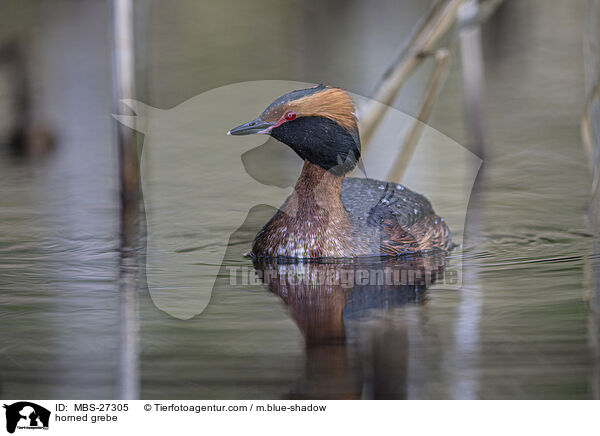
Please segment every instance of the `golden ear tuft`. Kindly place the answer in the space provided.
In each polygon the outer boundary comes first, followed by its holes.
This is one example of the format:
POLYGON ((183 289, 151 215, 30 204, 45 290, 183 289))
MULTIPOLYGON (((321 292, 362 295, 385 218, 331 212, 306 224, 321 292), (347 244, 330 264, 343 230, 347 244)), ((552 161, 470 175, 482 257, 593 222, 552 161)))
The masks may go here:
POLYGON ((319 116, 328 118, 336 122, 349 131, 351 131, 357 128, 354 103, 348 92, 340 88, 326 87, 323 90, 294 101, 288 102, 300 116, 319 116))

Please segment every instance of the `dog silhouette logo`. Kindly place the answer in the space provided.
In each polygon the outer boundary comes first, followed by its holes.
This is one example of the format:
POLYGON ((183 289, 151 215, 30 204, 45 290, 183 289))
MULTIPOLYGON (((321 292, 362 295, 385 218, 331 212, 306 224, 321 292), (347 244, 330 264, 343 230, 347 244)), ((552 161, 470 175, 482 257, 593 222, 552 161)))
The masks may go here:
POLYGON ((22 429, 48 429, 50 416, 51 412, 43 407, 31 402, 22 401, 7 405, 2 405, 6 410, 6 428, 9 433, 14 433, 17 428, 22 429))

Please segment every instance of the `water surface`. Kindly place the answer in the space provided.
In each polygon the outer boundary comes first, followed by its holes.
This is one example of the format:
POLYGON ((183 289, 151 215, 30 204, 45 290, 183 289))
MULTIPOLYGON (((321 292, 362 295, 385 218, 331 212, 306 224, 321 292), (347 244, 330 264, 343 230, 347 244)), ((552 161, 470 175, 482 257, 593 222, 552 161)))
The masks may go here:
MULTIPOLYGON (((587 2, 508 1, 484 33, 486 60, 486 123, 491 145, 466 222, 464 245, 445 260, 447 269, 462 266, 463 285, 459 290, 436 283, 428 289, 371 287, 315 293, 296 288, 284 292, 272 282, 231 286, 230 268, 255 268, 244 255, 256 230, 273 212, 258 199, 254 208, 241 210, 231 198, 213 203, 214 214, 243 213, 246 223, 233 233, 221 227, 173 231, 171 243, 188 254, 214 240, 227 247, 216 282, 202 267, 176 279, 182 288, 214 285, 210 303, 203 313, 189 319, 177 319, 154 305, 143 272, 144 245, 140 246, 136 312, 139 325, 140 396, 147 398, 596 398, 600 389, 599 324, 587 305, 596 293, 597 251, 585 221, 589 177, 578 128, 583 99, 582 32, 587 2)), ((4 332, 0 350, 0 394, 5 398, 118 398, 120 390, 120 341, 122 337, 116 174, 110 101, 107 9, 99 2, 64 2, 49 7, 35 1, 6 15, 33 30, 39 111, 56 128, 60 143, 55 154, 38 161, 18 160, 4 153, 0 160, 0 329, 4 332)), ((148 68, 139 90, 147 103, 166 110, 208 89, 248 80, 278 79, 333 83, 367 96, 376 78, 424 9, 422 2, 387 2, 375 10, 366 2, 357 2, 350 7, 300 8, 292 14, 265 1, 246 14, 237 9, 235 20, 225 7, 184 2, 175 8, 151 0, 139 8, 149 13, 140 55, 148 68)), ((456 60, 430 121, 434 128, 464 145, 460 68, 456 60)), ((427 63, 402 93, 395 107, 413 115, 430 67, 427 63)), ((183 206, 167 211, 175 224, 192 219, 195 211, 185 207, 193 193, 183 191, 174 199, 183 206)), ((434 207, 449 216, 457 213, 451 184, 438 191, 434 207)), ((162 166, 180 166, 183 157, 166 153, 162 166)), ((199 173, 197 181, 211 193, 211 179, 199 173)), ((436 171, 451 175, 458 170, 441 162, 436 171)), ((262 162, 267 172, 275 159, 262 162)), ((8 96, 0 100, 5 110, 8 96)))

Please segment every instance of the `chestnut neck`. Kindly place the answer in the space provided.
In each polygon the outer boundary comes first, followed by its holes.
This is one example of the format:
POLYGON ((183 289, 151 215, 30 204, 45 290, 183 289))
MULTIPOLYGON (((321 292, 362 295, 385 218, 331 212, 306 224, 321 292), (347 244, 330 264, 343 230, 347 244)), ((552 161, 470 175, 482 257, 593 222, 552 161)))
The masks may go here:
POLYGON ((301 173, 296 183, 292 197, 297 203, 299 207, 318 206, 323 209, 342 208, 341 197, 342 185, 345 175, 335 175, 328 171, 306 160, 304 163, 301 173))

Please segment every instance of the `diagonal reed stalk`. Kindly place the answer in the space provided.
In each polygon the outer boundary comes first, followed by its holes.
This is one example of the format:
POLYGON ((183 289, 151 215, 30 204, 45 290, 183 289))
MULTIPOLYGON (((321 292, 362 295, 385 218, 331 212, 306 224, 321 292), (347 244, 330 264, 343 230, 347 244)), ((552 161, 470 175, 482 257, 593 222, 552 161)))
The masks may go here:
POLYGON ((437 0, 433 4, 426 15, 417 24, 396 60, 392 64, 386 71, 376 87, 372 97, 374 102, 361 109, 359 126, 361 134, 361 143, 366 147, 370 141, 375 131, 389 107, 393 102, 406 81, 424 60, 423 54, 429 52, 438 41, 448 30, 454 22, 459 8, 465 0, 437 0))
POLYGON ((419 139, 425 126, 425 122, 428 120, 437 96, 447 77, 449 69, 450 59, 450 51, 444 48, 436 51, 435 55, 436 65, 431 78, 428 84, 424 97, 416 118, 404 139, 404 143, 400 153, 397 157, 395 162, 386 179, 392 181, 400 182, 402 179, 414 152, 419 139))
MULTIPOLYGON (((468 101, 466 107, 467 128, 472 145, 481 156, 483 156, 484 144, 479 111, 482 73, 475 67, 482 65, 479 28, 496 10, 504 0, 486 0, 479 2, 475 0, 436 0, 431 6, 427 13, 415 26, 399 55, 388 68, 378 83, 372 97, 373 101, 360 109, 359 123, 362 147, 367 148, 373 135, 389 107, 393 102, 404 84, 430 53, 435 45, 458 20, 458 32, 446 43, 449 48, 459 39, 462 50, 473 51, 473 53, 462 53, 463 79, 468 101), (479 93, 476 99, 472 98, 474 93, 479 93)), ((430 115, 437 96, 447 77, 450 51, 447 47, 434 52, 437 64, 425 94, 414 124, 407 133, 402 150, 389 174, 389 180, 401 180, 415 149, 426 122, 430 115)))

